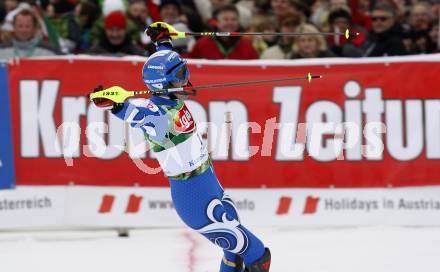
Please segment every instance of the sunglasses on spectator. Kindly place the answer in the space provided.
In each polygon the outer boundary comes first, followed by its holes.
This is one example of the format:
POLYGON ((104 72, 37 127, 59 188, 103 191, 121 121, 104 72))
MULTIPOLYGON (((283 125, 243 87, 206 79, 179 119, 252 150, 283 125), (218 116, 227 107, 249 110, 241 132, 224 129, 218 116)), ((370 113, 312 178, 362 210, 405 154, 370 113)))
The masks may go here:
POLYGON ((376 17, 372 17, 372 21, 380 21, 384 22, 388 20, 388 19, 392 17, 386 16, 374 16, 376 17))

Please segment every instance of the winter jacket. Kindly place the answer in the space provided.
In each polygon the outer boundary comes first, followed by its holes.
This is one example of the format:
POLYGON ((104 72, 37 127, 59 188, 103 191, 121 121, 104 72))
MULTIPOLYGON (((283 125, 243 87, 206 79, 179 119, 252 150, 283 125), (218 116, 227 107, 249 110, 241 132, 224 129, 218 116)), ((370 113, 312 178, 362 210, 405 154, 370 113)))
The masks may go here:
POLYGON ((24 58, 42 56, 51 56, 58 55, 60 52, 54 47, 50 44, 43 41, 40 38, 37 37, 25 42, 13 40, 8 43, 0 45, 0 60, 4 60, 16 57, 24 58))
POLYGON ((396 24, 388 30, 382 33, 371 33, 369 38, 364 46, 364 56, 387 56, 406 55, 407 52, 403 43, 401 25, 396 24))
POLYGON ((189 58, 219 59, 258 59, 259 57, 258 53, 254 48, 251 40, 244 38, 238 38, 236 37, 230 38, 225 42, 218 38, 203 37, 197 41, 191 52, 188 55, 189 58))
POLYGON ((113 56, 136 55, 145 56, 147 52, 145 52, 134 44, 133 43, 128 35, 127 35, 124 41, 121 45, 116 46, 111 44, 110 43, 106 37, 104 37, 100 40, 99 44, 92 46, 92 48, 87 52, 91 54, 109 55, 113 56))
POLYGON ((263 52, 261 56, 261 59, 289 59, 292 57, 293 53, 293 49, 292 45, 288 46, 288 47, 283 49, 282 45, 278 44, 268 48, 264 51, 263 52))
MULTIPOLYGON (((319 55, 315 58, 323 58, 336 57, 336 55, 332 52, 328 50, 323 51, 319 52, 319 55)), ((290 58, 293 59, 303 59, 304 57, 299 54, 300 53, 296 53, 290 58)))

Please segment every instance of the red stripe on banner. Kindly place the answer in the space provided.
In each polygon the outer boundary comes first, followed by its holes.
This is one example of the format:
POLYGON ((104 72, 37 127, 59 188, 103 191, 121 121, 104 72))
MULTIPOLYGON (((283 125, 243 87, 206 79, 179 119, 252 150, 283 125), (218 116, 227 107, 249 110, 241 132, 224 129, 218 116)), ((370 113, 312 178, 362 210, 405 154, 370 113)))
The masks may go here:
POLYGON ((291 197, 284 197, 284 196, 279 199, 279 203, 278 208, 276 212, 277 215, 281 215, 286 214, 288 213, 291 205, 292 199, 291 197))
POLYGON ((321 198, 317 197, 308 196, 306 199, 305 205, 304 207, 303 214, 312 214, 316 213, 319 201, 321 200, 319 199, 321 198))
POLYGON ((112 195, 105 195, 102 197, 102 201, 99 209, 99 213, 107 213, 111 212, 113 205, 115 197, 112 195))
POLYGON ((125 212, 128 213, 137 213, 139 210, 141 203, 141 202, 143 198, 142 196, 137 196, 133 194, 131 194, 129 198, 128 204, 125 212))

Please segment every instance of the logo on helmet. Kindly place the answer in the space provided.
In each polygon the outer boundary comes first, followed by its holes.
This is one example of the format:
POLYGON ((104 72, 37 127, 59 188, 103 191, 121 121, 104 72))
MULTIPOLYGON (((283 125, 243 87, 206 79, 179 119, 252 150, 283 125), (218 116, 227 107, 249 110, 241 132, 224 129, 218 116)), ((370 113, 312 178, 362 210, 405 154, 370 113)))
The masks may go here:
POLYGON ((175 52, 173 52, 168 56, 167 61, 171 62, 175 57, 179 57, 179 55, 175 52))
POLYGON ((166 80, 166 78, 157 78, 159 79, 154 79, 149 80, 147 79, 143 81, 148 84, 155 83, 165 82, 166 80))
POLYGON ((162 70, 165 68, 162 66, 152 65, 148 65, 147 68, 152 69, 157 69, 162 70))

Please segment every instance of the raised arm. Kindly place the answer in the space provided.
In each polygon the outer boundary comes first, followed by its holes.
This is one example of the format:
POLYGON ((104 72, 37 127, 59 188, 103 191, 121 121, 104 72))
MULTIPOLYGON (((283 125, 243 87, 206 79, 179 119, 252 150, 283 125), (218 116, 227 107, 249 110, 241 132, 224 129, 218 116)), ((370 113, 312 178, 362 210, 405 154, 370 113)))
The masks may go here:
MULTIPOLYGON (((142 129, 144 133, 148 134, 151 139, 160 142, 166 138, 168 122, 167 116, 165 111, 154 104, 146 100, 146 103, 139 105, 135 105, 127 102, 121 103, 117 103, 105 98, 96 98, 92 100, 96 106, 110 111, 118 118, 128 123, 133 127, 142 129)), ((100 91, 104 88, 100 87, 95 88, 94 92, 100 91)))

